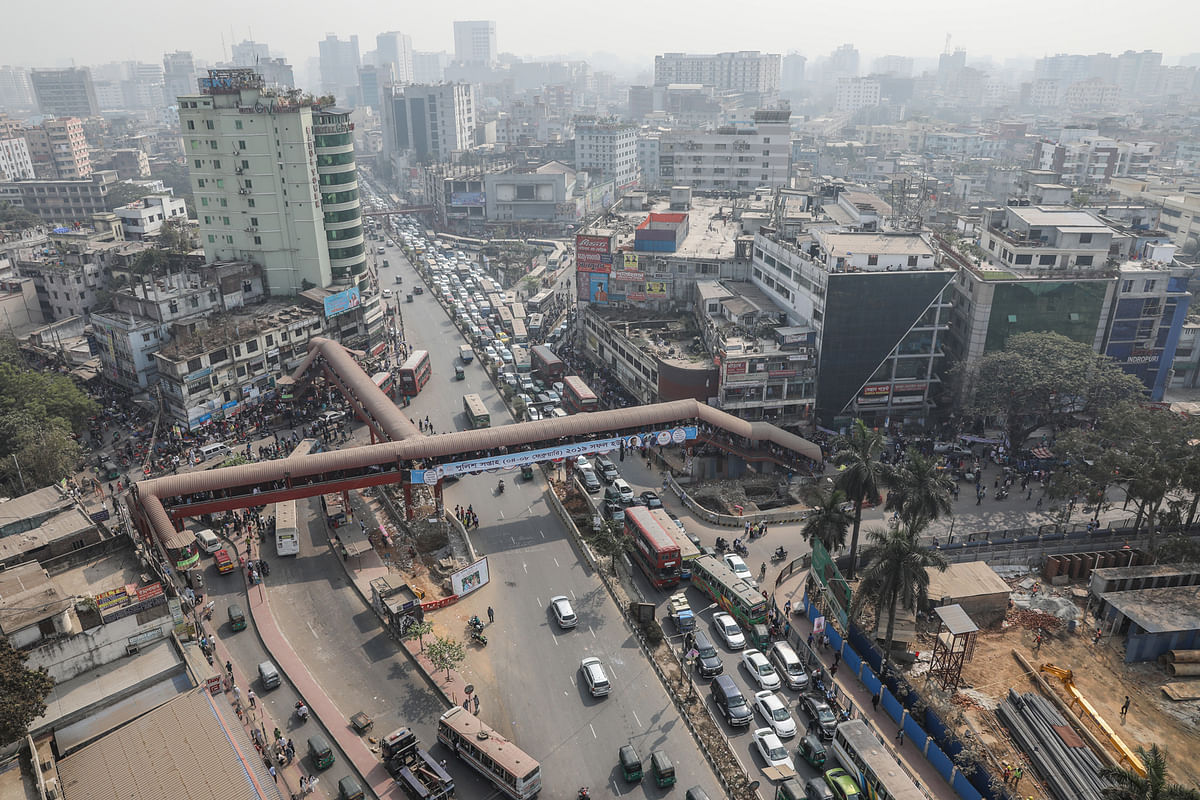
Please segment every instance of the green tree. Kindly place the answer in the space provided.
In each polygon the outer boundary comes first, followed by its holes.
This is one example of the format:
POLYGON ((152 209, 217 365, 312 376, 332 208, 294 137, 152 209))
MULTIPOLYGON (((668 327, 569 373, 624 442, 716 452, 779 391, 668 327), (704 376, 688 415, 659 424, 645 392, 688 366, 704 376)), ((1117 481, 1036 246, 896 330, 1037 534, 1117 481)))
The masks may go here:
MULTIPOLYGON (((40 372, 24 367, 12 340, 2 340, 0 344, 0 416, 24 409, 30 409, 36 419, 44 420, 54 417, 64 419, 71 430, 80 431, 84 428, 87 418, 97 414, 97 406, 68 376, 51 372, 40 372)), ((0 453, 5 443, 0 441, 0 453)))
POLYGON ((461 641, 448 637, 437 636, 424 651, 435 669, 446 671, 446 680, 450 678, 450 670, 460 665, 466 658, 465 646, 461 641))
POLYGON ((941 554, 919 544, 918 537, 926 522, 919 520, 915 527, 901 525, 886 531, 873 530, 868 533, 872 548, 870 560, 854 593, 850 613, 857 617, 869 599, 876 603, 877 620, 882 613, 887 612, 887 625, 885 635, 885 656, 892 651, 896 614, 899 607, 914 610, 926 602, 929 583, 928 567, 944 571, 948 565, 941 554))
POLYGON ((824 490, 817 489, 808 496, 807 500, 812 509, 811 513, 806 517, 800 533, 806 542, 820 541, 831 556, 845 546, 848 528, 854 523, 854 518, 846 508, 850 501, 845 493, 835 487, 824 490))
POLYGON ((190 230, 186 222, 177 218, 165 221, 162 226, 158 238, 158 244, 161 248, 171 252, 181 253, 190 251, 194 247, 190 230))
POLYGON ((13 649, 6 637, 0 636, 0 746, 7 745, 18 740, 27 733, 28 724, 46 711, 45 698, 55 684, 42 666, 33 671, 25 666, 26 656, 23 652, 13 649))
POLYGON ((902 463, 892 468, 888 482, 889 489, 885 509, 898 512, 901 523, 910 529, 916 526, 919 520, 932 521, 952 513, 953 482, 944 470, 939 470, 934 460, 914 450, 910 450, 902 463))
POLYGON ((124 182, 119 182, 110 186, 105 198, 106 208, 113 209, 132 203, 152 194, 145 186, 124 182))
POLYGON ((850 565, 847 578, 852 580, 856 573, 858 545, 863 507, 866 502, 879 503, 880 494, 887 482, 888 468, 878 459, 885 445, 882 434, 867 427, 861 419, 855 419, 849 435, 836 439, 834 461, 841 469, 835 479, 835 486, 843 491, 854 505, 850 551, 850 565))
POLYGON ((964 411, 969 414, 1002 419, 1012 450, 1020 450, 1033 432, 1045 424, 1057 431, 1074 422, 1076 415, 1094 418, 1104 409, 1122 401, 1135 399, 1144 395, 1144 386, 1134 377, 1127 374, 1108 357, 1095 354, 1090 345, 1076 342, 1060 334, 1045 332, 1027 332, 1010 337, 1005 348, 985 355, 974 364, 956 369, 955 375, 964 388, 964 411))
POLYGON ((7 486, 28 491, 57 482, 74 473, 82 458, 82 450, 63 418, 39 419, 24 411, 19 413, 0 416, 0 436, 4 436, 4 459, 0 461, 0 478, 7 486))
POLYGON ((151 177, 162 181, 165 186, 172 191, 173 196, 183 199, 186 204, 189 216, 194 219, 196 216, 189 170, 185 163, 168 162, 160 164, 153 164, 151 168, 151 177))
POLYGON ((1200 800, 1200 791, 1180 784, 1168 783, 1167 764, 1167 749, 1153 743, 1148 749, 1139 745, 1136 749, 1148 774, 1144 777, 1131 768, 1107 766, 1101 769, 1100 776, 1112 784, 1102 789, 1105 800, 1200 800))
POLYGON ((599 556, 609 558, 610 562, 611 574, 617 575, 617 559, 630 549, 631 539, 625 535, 621 525, 610 520, 606 520, 601 525, 599 530, 593 532, 588 538, 589 545, 599 556))
POLYGON ((139 253, 130 267, 130 271, 135 275, 143 276, 148 275, 156 276, 164 274, 169 264, 169 259, 167 253, 161 249, 151 248, 139 253))
POLYGON ((421 620, 411 624, 405 629, 404 638, 408 639, 417 638, 419 643, 419 651, 424 653, 424 648, 423 637, 432 633, 433 629, 432 623, 426 620, 421 620))
POLYGON ((7 202, 0 202, 0 230, 18 231, 44 224, 41 218, 24 208, 7 202))

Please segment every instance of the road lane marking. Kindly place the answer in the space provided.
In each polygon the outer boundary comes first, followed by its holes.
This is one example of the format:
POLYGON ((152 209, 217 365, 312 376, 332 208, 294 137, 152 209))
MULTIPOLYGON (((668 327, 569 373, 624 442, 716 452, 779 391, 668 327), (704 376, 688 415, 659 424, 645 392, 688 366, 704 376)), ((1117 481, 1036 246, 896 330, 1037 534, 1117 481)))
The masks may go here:
POLYGON ((306 625, 310 628, 310 630, 315 638, 320 638, 310 622, 306 621, 306 625))
POLYGON ((592 635, 594 639, 597 638, 594 629, 592 629, 589 625, 589 631, 592 635))
POLYGON ((595 730, 593 725, 589 722, 589 729, 590 729, 592 733, 594 738, 598 738, 598 737, 595 730))
POLYGON ((527 563, 523 562, 523 568, 525 573, 528 574, 528 567, 527 563))
POLYGON ((556 556, 555 558, 554 556, 553 560, 557 568, 561 566, 557 560, 556 556))
POLYGON ((539 533, 543 539, 545 539, 545 535, 543 530, 539 529, 539 533))
POLYGON ((505 518, 503 512, 501 511, 498 512, 500 518, 503 519, 505 518))
POLYGON ((635 711, 631 711, 631 712, 634 717, 637 724, 638 729, 639 728, 643 727, 643 726, 635 711))

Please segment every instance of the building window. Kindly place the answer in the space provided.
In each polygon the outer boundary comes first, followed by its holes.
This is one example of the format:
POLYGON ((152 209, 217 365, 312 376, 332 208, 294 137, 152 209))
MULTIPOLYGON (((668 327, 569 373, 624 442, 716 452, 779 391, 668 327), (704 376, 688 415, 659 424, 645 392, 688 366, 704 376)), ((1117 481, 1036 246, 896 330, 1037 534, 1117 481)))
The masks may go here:
POLYGON ((1134 281, 1135 280, 1129 279, 1123 281, 1122 286, 1122 293, 1129 293, 1133 291, 1134 281))
POLYGON ((214 127, 214 122, 211 120, 206 120, 205 123, 207 129, 210 130, 214 130, 215 126, 214 127))
POLYGON ((1056 261, 1056 255, 1040 255, 1038 262, 1040 266, 1053 266, 1056 261))
POLYGON ((194 162, 194 166, 197 170, 202 168, 202 161, 199 159, 195 159, 194 162))
POLYGON ((213 168, 216 169, 221 169, 221 164, 220 160, 214 159, 212 163, 213 163, 213 168))
MULTIPOLYGON (((246 150, 246 144, 245 140, 238 140, 238 150, 246 150)), ((243 167, 247 166, 247 161, 242 161, 243 167)))
POLYGON ((908 257, 907 265, 911 267, 918 266, 919 260, 918 256, 913 255, 908 257))
POLYGON ((187 129, 190 130, 194 130, 195 126, 194 121, 189 119, 188 121, 187 119, 187 129))
POLYGON ((240 130, 244 129, 243 128, 243 122, 240 120, 235 120, 235 129, 240 130))
POLYGON ((215 236, 211 234, 210 233, 207 237, 209 243, 215 243, 215 236))
POLYGON ((209 140, 209 145, 211 150, 217 150, 218 148, 218 144, 216 140, 209 140))
POLYGON ((248 207, 253 208, 255 207, 255 200, 253 199, 248 199, 247 202, 248 207))
POLYGON ((1079 237, 1080 244, 1087 244, 1092 242, 1093 234, 1089 233, 1082 233, 1079 237))
POLYGON ((249 221, 249 225, 257 227, 259 223, 259 222, 257 217, 250 217, 249 221))
POLYGON ((253 241, 255 245, 261 245, 262 241, 260 236, 255 235, 253 238, 253 241))
POLYGON ((245 179, 244 182, 245 188, 249 189, 253 187, 252 181, 249 179, 245 179))
POLYGON ((1093 263, 1093 256, 1089 255, 1085 256, 1078 256, 1076 260, 1076 266, 1091 266, 1093 263))
POLYGON ((1144 292, 1151 292, 1155 290, 1156 280, 1151 279, 1145 281, 1143 289, 1144 292))
POLYGON ((869 266, 874 266, 878 265, 879 261, 879 256, 874 254, 868 256, 868 262, 867 262, 869 266))

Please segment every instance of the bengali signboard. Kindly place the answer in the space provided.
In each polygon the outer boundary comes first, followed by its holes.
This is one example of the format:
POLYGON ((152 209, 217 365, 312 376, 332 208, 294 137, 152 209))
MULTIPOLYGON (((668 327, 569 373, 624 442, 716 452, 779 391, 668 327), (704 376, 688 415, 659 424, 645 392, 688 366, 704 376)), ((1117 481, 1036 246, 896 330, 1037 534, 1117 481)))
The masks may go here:
POLYGON ((611 273, 613 260, 612 249, 612 237, 607 235, 576 234, 576 272, 611 273))
POLYGON ((142 587, 132 584, 108 590, 95 596, 96 605, 104 622, 110 622, 135 614, 142 610, 166 603, 166 598, 161 583, 155 582, 142 587))

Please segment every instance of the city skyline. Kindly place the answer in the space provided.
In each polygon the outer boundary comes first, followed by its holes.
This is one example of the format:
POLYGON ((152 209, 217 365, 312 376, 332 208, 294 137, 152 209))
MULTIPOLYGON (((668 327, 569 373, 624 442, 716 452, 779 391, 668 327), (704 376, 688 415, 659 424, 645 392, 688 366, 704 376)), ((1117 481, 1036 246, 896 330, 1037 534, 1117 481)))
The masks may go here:
MULTIPOLYGON (((752 50, 782 53, 798 52, 812 59, 823 57, 845 42, 853 43, 868 58, 891 54, 932 59, 949 47, 966 49, 971 59, 1030 59, 1062 53, 1118 52, 1149 49, 1162 52, 1167 65, 1200 51, 1187 24, 1157 27, 1151 36, 1133 34, 1124 26, 1080 26, 1074 8, 1014 0, 1003 15, 980 20, 945 0, 928 0, 903 6, 868 0, 849 23, 834 16, 815 16, 775 0, 760 5, 760 14, 730 21, 727 6, 704 0, 689 5, 689 17, 719 19, 721 24, 682 31, 673 6, 607 5, 605 16, 573 19, 558 6, 533 4, 496 15, 494 6, 473 0, 456 4, 453 13, 406 18, 381 0, 368 0, 340 10, 337 20, 329 19, 326 7, 303 0, 290 7, 286 23, 275 10, 221 0, 209 5, 209 15, 163 31, 157 17, 115 18, 94 4, 68 0, 53 38, 28 35, 39 23, 31 4, 14 9, 0 37, 0 51, 6 64, 36 67, 79 66, 129 60, 160 61, 164 52, 187 49, 208 62, 228 60, 230 46, 247 38, 265 43, 298 67, 317 55, 318 42, 328 33, 373 42, 376 34, 394 29, 412 36, 414 50, 454 52, 454 20, 495 20, 499 52, 531 59, 562 57, 585 58, 607 53, 632 70, 650 70, 656 53, 752 50), (676 36, 663 36, 665 30, 678 31, 676 36), (309 25, 292 20, 315 20, 309 25)), ((1151 0, 1142 6, 1147 20, 1177 18, 1179 7, 1165 0, 1151 0)))

